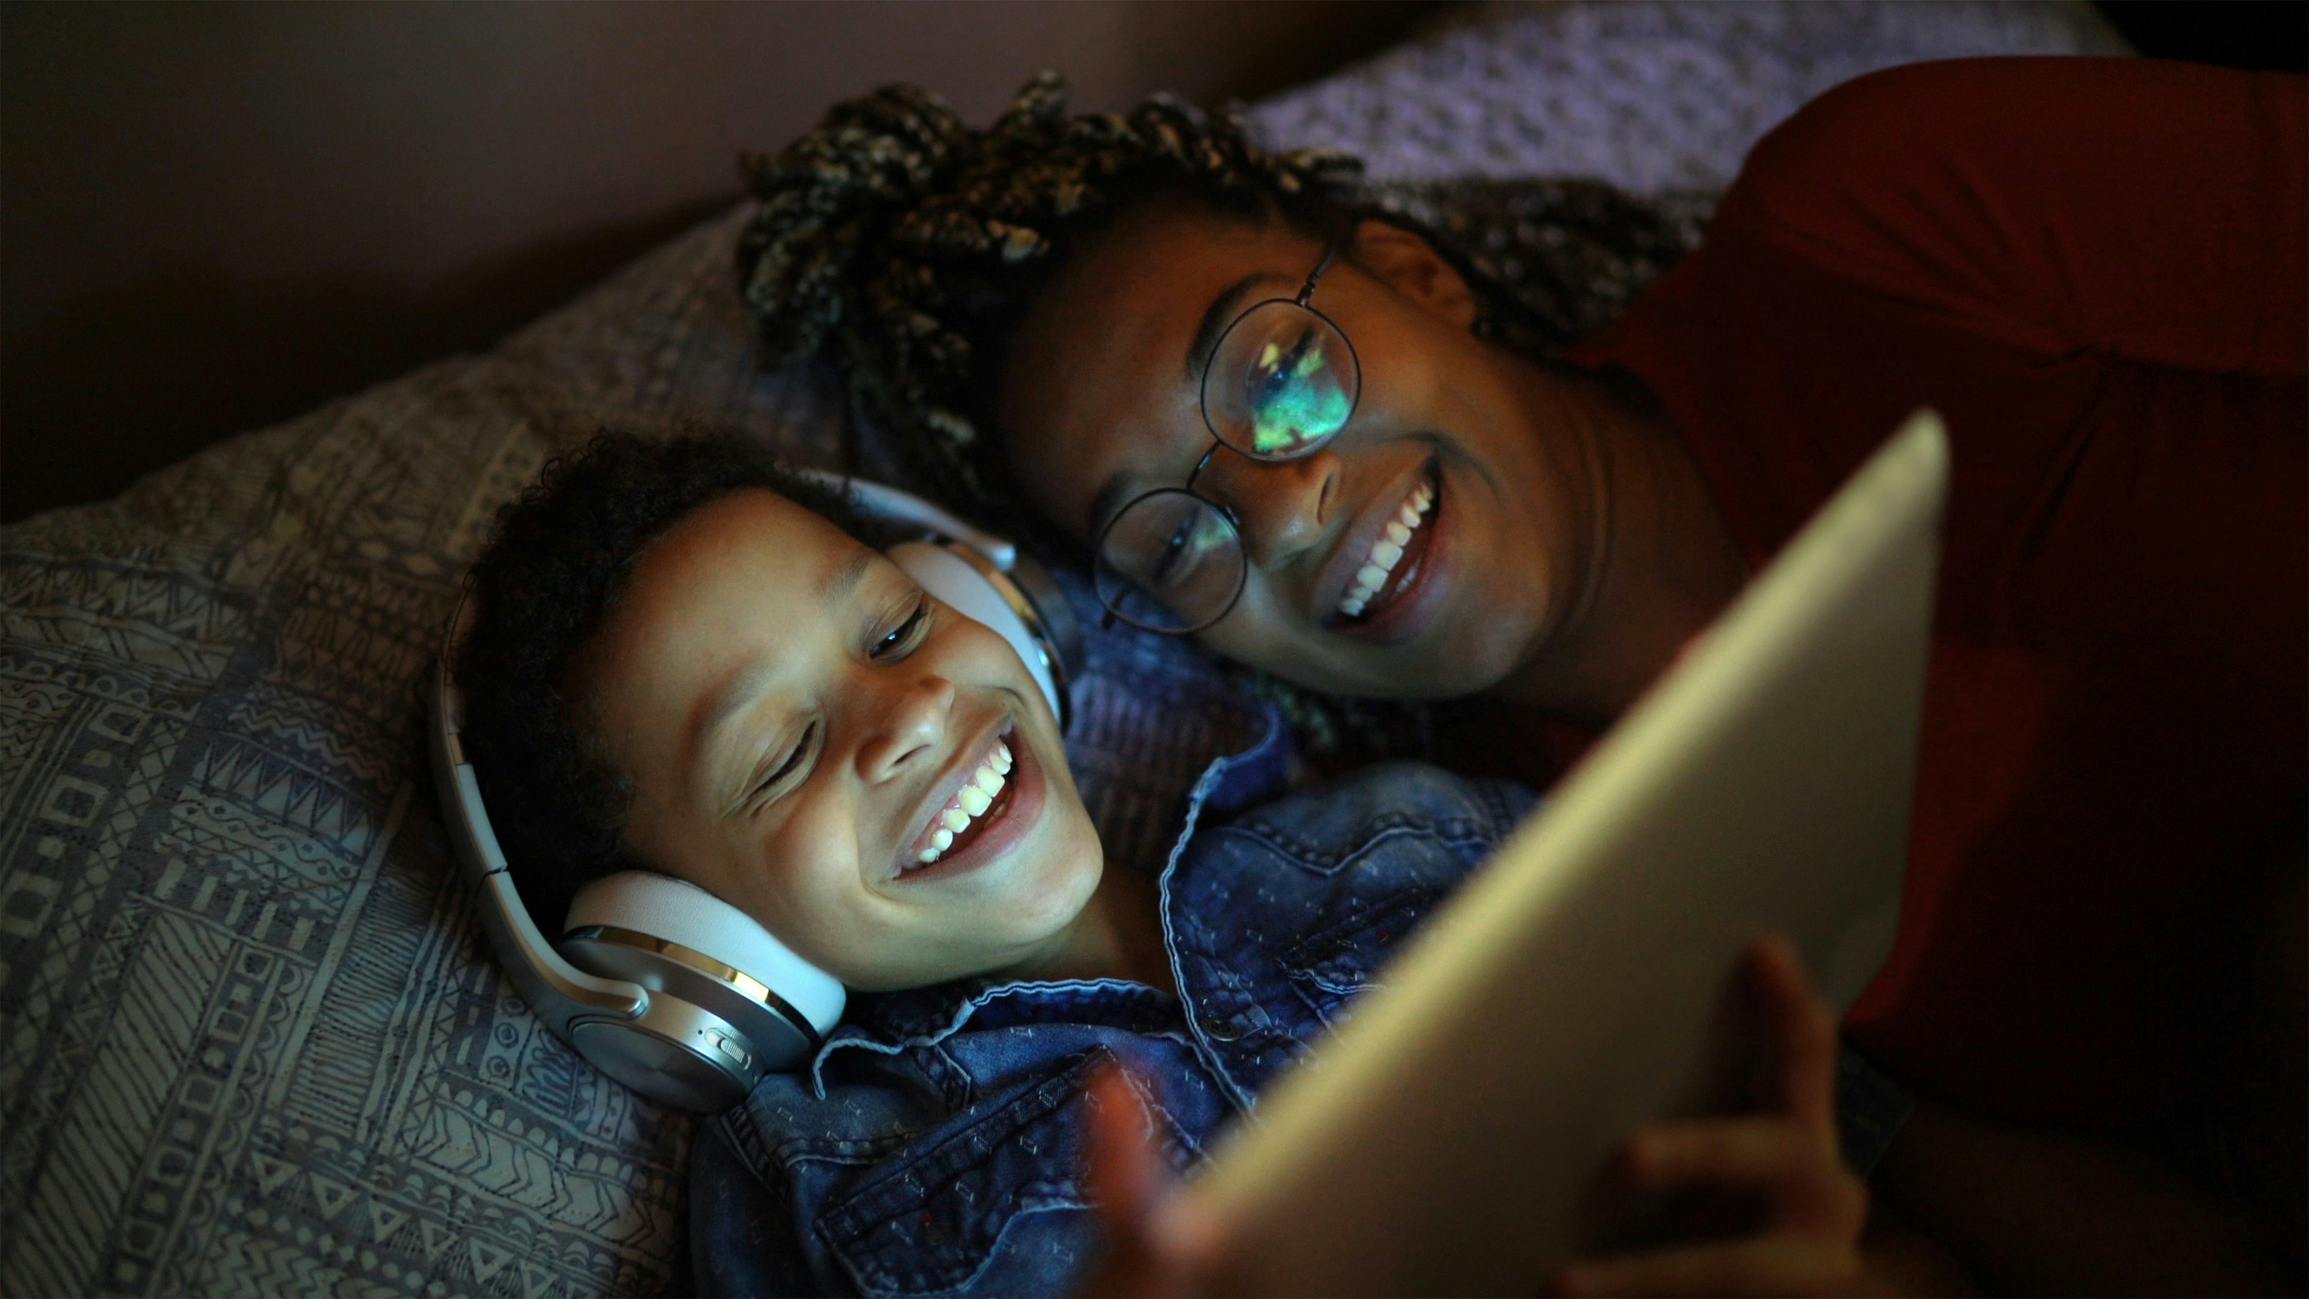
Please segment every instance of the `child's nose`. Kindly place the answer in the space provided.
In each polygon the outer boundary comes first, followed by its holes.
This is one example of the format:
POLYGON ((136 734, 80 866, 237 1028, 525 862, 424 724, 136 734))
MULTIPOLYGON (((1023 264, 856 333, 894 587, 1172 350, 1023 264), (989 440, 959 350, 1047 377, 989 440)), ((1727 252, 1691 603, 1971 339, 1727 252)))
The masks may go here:
POLYGON ((863 688, 856 702, 867 708, 869 733, 858 749, 859 775, 871 782, 888 778, 921 761, 937 761, 947 736, 957 689, 949 678, 927 672, 896 680, 888 680, 863 688))

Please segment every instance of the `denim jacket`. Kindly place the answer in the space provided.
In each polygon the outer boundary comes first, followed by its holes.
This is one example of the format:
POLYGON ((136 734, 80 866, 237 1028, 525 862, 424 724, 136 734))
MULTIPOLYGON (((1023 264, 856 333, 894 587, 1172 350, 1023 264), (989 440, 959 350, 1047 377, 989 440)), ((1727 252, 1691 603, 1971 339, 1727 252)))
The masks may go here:
POLYGON ((1375 767, 1327 788, 1251 807, 1280 788, 1286 739, 1273 724, 1260 743, 1205 770, 1160 878, 1163 930, 1179 997, 1126 980, 969 982, 902 994, 860 997, 806 1072, 765 1078, 743 1104, 704 1129, 692 1155, 692 1235, 696 1282, 706 1294, 1057 1295, 1073 1289, 1099 1241, 1085 1181, 1086 1082, 1106 1062, 1122 1062, 1151 1114, 1156 1147, 1182 1172, 1280 1070, 1306 1056, 1394 949, 1511 830, 1536 798, 1510 782, 1466 780, 1414 763, 1375 767))

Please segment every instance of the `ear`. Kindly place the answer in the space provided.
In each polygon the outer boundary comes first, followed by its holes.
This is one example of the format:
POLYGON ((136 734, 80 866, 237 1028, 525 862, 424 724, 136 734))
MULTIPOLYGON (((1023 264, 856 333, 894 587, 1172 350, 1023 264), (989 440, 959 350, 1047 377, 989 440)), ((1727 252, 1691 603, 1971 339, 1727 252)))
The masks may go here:
POLYGON ((1403 227, 1375 218, 1364 218, 1358 225, 1351 240, 1352 259, 1362 268, 1431 313, 1461 329, 1472 329, 1480 314, 1475 295, 1458 270, 1423 237, 1403 227))

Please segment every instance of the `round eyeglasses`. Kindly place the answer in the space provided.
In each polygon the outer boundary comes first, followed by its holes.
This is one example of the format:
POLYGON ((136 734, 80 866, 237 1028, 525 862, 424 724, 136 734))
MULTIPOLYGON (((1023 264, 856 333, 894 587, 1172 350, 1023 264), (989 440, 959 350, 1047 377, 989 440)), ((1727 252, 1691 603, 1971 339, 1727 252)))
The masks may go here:
POLYGON ((1327 249, 1294 298, 1270 298, 1247 307, 1222 331, 1202 371, 1199 406, 1213 442, 1180 488, 1159 488, 1134 497, 1111 517, 1094 540, 1094 582, 1108 618, 1164 634, 1190 634, 1214 624, 1234 607, 1247 580, 1248 559, 1234 510, 1196 493, 1194 483, 1222 446, 1256 462, 1284 462, 1312 453, 1346 427, 1360 396, 1360 362, 1345 332, 1309 302, 1318 282, 1336 257, 1336 248, 1327 249))

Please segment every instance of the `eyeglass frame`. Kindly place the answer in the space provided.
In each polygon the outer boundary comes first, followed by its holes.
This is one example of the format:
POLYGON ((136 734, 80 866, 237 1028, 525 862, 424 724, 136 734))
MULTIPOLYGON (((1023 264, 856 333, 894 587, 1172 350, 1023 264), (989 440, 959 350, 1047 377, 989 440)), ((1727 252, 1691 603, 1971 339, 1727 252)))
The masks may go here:
POLYGON ((1360 405, 1362 375, 1359 354, 1350 335, 1341 325, 1310 302, 1319 280, 1338 258, 1338 244, 1331 243, 1293 298, 1271 297, 1247 305, 1219 332, 1205 361, 1198 389, 1198 410, 1213 441, 1180 487, 1153 487, 1130 498, 1112 513, 1093 540, 1091 550, 1094 594, 1107 536, 1131 511, 1150 499, 1171 492, 1183 493, 1213 511, 1224 521, 1243 561, 1233 590, 1215 614, 1194 625, 1174 628, 1149 625, 1120 612, 1099 593, 1103 611, 1101 630, 1111 628, 1117 620, 1159 635, 1193 635, 1222 621, 1236 606, 1248 581, 1249 557, 1237 509, 1196 492, 1193 484, 1223 446, 1255 464, 1283 464, 1314 453, 1344 432, 1360 405), (1233 445, 1218 433, 1209 411, 1209 382, 1230 335, 1254 313, 1273 305, 1290 305, 1315 317, 1334 332, 1346 347, 1353 370, 1353 399, 1337 428, 1283 455, 1262 456, 1233 445))

